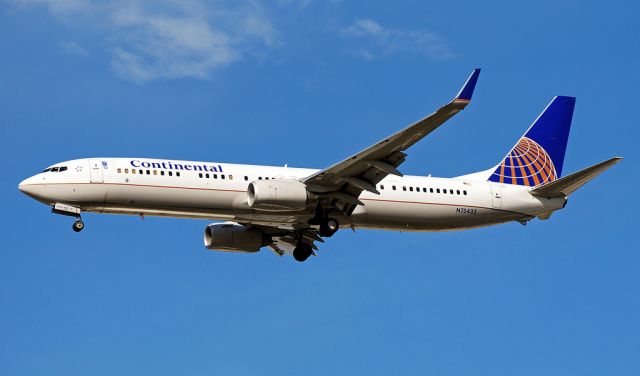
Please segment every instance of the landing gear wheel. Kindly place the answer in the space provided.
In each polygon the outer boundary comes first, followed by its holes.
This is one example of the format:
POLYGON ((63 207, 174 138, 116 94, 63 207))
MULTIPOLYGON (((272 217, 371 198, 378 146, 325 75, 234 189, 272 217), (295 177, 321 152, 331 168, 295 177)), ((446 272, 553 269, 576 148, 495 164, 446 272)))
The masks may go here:
POLYGON ((80 232, 84 228, 84 224, 82 220, 76 220, 73 224, 73 226, 72 227, 75 232, 80 232))
POLYGON ((321 222, 319 230, 319 234, 323 237, 330 237, 337 232, 339 228, 339 224, 338 221, 333 218, 327 218, 321 222))
POLYGON ((301 243, 294 249, 293 254, 293 256, 295 260, 299 262, 303 262, 306 261, 313 251, 311 245, 307 243, 301 243))

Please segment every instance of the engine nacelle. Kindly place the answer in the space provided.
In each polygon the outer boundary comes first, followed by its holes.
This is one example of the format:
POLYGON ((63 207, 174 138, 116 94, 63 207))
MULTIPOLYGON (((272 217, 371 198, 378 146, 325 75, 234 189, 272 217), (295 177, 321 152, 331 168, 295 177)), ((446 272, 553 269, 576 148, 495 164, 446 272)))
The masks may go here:
POLYGON ((261 248, 269 243, 267 236, 261 231, 254 229, 250 229, 240 224, 227 222, 225 223, 211 224, 205 228, 204 239, 204 245, 209 250, 213 250, 229 252, 251 253, 260 251, 261 248))
POLYGON ((248 187, 248 205, 254 209, 269 211, 299 211, 307 209, 308 195, 306 187, 302 182, 296 180, 286 179, 278 179, 276 180, 263 180, 251 182, 248 187))

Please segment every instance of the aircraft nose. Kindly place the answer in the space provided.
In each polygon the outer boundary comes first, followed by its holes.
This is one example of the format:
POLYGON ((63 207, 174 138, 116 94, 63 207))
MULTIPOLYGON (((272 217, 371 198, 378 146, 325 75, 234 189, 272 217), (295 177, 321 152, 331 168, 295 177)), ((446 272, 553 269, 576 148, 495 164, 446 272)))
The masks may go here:
POLYGON ((27 180, 29 179, 26 179, 24 180, 18 184, 18 188, 21 192, 25 193, 25 192, 27 185, 27 180))
POLYGON ((18 188, 21 192, 29 196, 34 197, 36 194, 36 187, 34 184, 33 177, 31 177, 26 179, 19 183, 18 188))

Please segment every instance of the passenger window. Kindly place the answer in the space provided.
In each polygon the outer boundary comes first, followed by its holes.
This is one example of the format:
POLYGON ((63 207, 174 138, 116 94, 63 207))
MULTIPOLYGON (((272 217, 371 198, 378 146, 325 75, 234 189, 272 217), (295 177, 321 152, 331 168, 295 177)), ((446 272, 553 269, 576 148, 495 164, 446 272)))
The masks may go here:
POLYGON ((129 173, 129 169, 127 168, 125 168, 124 171, 125 174, 128 174, 129 173))
POLYGON ((415 188, 416 192, 420 192, 420 188, 418 187, 415 188))
POLYGON ((427 192, 427 188, 423 188, 423 192, 426 193, 427 192))
POLYGON ((467 195, 467 191, 465 189, 463 192, 463 195, 467 195))
POLYGON ((244 176, 244 180, 247 181, 248 181, 248 176, 244 176))
POLYGON ((202 178, 203 176, 203 174, 201 173, 199 173, 199 178, 202 178))
POLYGON ((406 186, 403 186, 403 191, 406 191, 406 186))
POLYGON ((136 170, 134 169, 132 169, 131 172, 132 174, 136 174, 136 170))
POLYGON ((229 180, 233 180, 233 175, 230 175, 228 176, 229 180))
POLYGON ((223 179, 225 179, 225 175, 223 174, 221 174, 221 179, 225 180, 223 179))
POLYGON ((258 177, 258 180, 262 180, 262 177, 258 177))
POLYGON ((457 195, 460 195, 460 190, 455 191, 457 192, 457 195))
POLYGON ((394 190, 396 190, 396 186, 394 184, 392 187, 392 190, 396 191, 394 190))
POLYGON ((413 191, 413 187, 409 187, 409 189, 412 193, 413 191))
POLYGON ((176 176, 179 177, 180 177, 181 173, 180 175, 180 172, 176 172, 176 176))
POLYGON ((434 193, 434 189, 433 188, 429 188, 429 192, 432 193, 434 193))
POLYGON ((139 174, 142 174, 140 175, 144 174, 143 170, 139 169, 141 170, 138 170, 139 174))
POLYGON ((122 173, 122 172, 121 168, 118 168, 117 171, 117 173, 122 173))
POLYGON ((157 170, 153 170, 153 175, 157 175, 157 170))
POLYGON ((440 193, 440 189, 439 188, 435 190, 437 191, 435 192, 440 193))
POLYGON ((173 172, 171 171, 169 171, 168 174, 169 176, 173 176, 173 172))
POLYGON ((454 193, 453 189, 450 189, 449 192, 450 194, 454 194, 454 193))
POLYGON ((384 190, 384 185, 380 185, 380 189, 383 190, 384 190))
POLYGON ((162 177, 163 176, 165 175, 165 171, 163 170, 160 171, 162 177))
POLYGON ((205 176, 207 179, 211 176, 207 173, 206 172, 205 176))
POLYGON ((446 188, 445 190, 444 188, 442 191, 443 194, 446 194, 447 192, 446 188))
POLYGON ((146 170, 147 175, 150 175, 150 170, 146 170))

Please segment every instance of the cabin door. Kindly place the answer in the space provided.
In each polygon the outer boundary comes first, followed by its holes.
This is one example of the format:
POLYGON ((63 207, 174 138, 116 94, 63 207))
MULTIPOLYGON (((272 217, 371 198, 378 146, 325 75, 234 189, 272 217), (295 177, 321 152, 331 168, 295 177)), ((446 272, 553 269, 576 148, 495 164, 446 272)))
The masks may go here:
POLYGON ((102 183, 104 182, 104 178, 103 167, 102 161, 95 159, 91 159, 89 160, 90 168, 90 182, 93 183, 102 183))
POLYGON ((501 187, 496 185, 491 185, 492 204, 492 208, 495 209, 500 209, 502 206, 502 196, 501 187))

